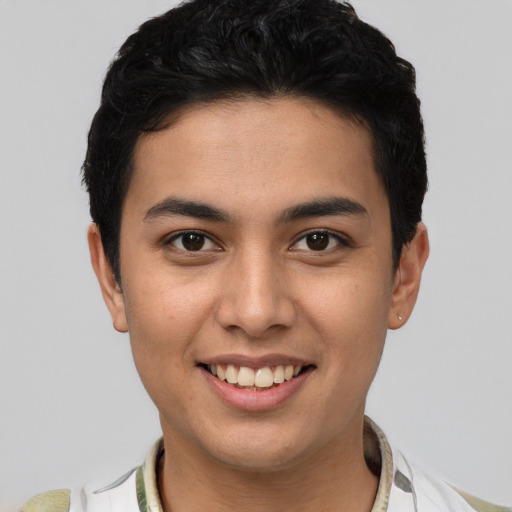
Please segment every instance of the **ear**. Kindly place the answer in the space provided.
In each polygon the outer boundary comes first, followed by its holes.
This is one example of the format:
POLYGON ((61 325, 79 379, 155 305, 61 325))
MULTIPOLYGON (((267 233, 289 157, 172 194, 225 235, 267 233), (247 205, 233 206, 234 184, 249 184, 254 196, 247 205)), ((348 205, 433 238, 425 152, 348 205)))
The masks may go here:
POLYGON ((92 265, 100 286, 103 298, 111 315, 114 327, 119 332, 128 332, 125 310, 124 298, 120 286, 115 279, 109 262, 105 254, 100 232, 98 226, 93 222, 88 229, 87 235, 91 260, 92 265))
POLYGON ((388 319, 388 328, 393 329, 398 329, 407 321, 411 314, 415 304, 419 291, 422 272, 429 253, 429 243, 427 229, 423 224, 419 224, 414 237, 410 243, 403 247, 400 263, 395 275, 393 287, 391 306, 388 319))

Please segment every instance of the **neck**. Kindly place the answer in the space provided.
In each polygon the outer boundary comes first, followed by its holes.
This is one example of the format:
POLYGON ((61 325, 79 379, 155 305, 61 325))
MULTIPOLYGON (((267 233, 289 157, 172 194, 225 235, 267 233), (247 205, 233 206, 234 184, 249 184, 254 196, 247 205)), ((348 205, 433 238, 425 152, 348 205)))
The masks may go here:
POLYGON ((164 512, 191 512, 241 510, 245 512, 288 512, 291 508, 295 512, 318 510, 325 512, 371 512, 378 485, 378 478, 371 473, 364 459, 361 422, 359 435, 349 435, 345 432, 337 438, 312 455, 303 457, 287 467, 268 470, 251 470, 234 468, 203 454, 198 453, 198 449, 187 446, 187 441, 164 432, 164 445, 167 456, 162 457, 158 473, 158 482, 164 512))

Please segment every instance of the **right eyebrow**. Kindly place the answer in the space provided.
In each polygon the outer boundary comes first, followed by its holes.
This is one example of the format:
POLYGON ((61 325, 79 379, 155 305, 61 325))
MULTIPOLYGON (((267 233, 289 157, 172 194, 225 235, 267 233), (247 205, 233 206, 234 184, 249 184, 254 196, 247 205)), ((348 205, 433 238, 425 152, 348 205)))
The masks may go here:
POLYGON ((229 215, 225 212, 217 208, 211 206, 205 203, 180 199, 175 197, 168 197, 154 205, 148 209, 144 217, 144 221, 149 221, 161 217, 166 217, 176 215, 186 216, 218 222, 229 221, 229 215))
POLYGON ((326 198, 321 198, 308 202, 298 204, 283 211, 279 218, 279 223, 285 223, 305 218, 311 218, 335 215, 342 216, 361 216, 368 215, 366 208, 360 203, 345 197, 328 197, 326 198))

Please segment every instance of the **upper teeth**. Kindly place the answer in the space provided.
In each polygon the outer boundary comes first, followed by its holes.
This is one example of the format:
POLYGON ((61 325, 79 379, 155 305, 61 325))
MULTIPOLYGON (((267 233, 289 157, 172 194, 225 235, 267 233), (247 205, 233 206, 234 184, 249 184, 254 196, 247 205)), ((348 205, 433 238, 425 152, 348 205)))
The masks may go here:
POLYGON ((244 387, 268 388, 276 384, 280 384, 291 379, 299 374, 303 366, 285 365, 270 366, 255 369, 248 367, 238 367, 232 364, 225 365, 217 364, 209 365, 210 372, 221 380, 244 387))

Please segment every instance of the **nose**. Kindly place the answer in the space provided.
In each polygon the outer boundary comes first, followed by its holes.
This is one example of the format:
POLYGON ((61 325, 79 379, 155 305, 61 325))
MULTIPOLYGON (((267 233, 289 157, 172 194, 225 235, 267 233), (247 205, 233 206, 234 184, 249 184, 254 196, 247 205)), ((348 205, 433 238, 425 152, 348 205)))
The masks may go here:
POLYGON ((225 277, 217 310, 217 319, 223 328, 233 331, 243 331, 249 338, 262 338, 272 331, 291 327, 296 320, 296 310, 290 292, 285 273, 274 256, 270 254, 257 254, 251 251, 246 251, 244 255, 234 258, 233 263, 225 269, 225 277))

